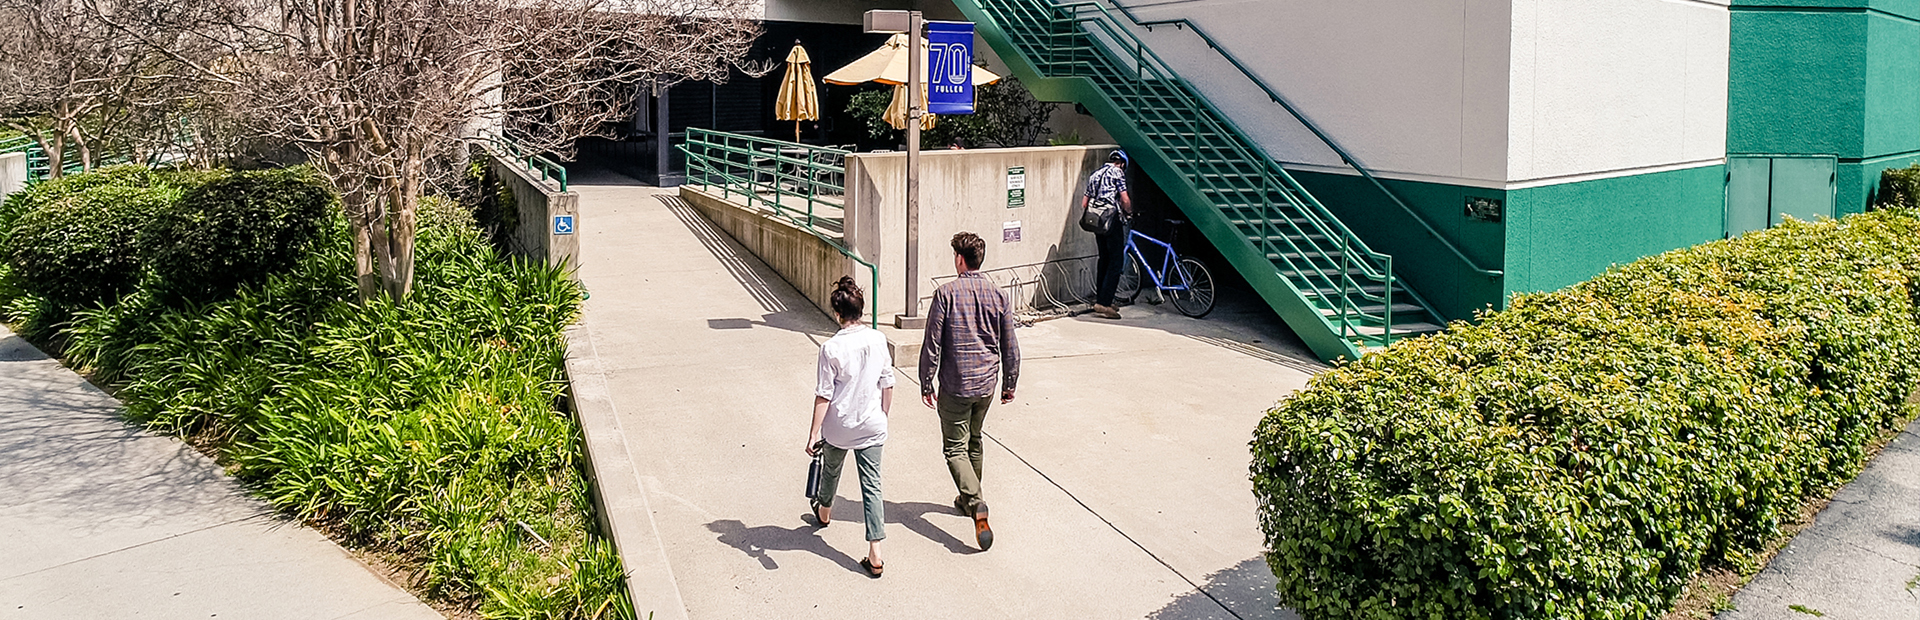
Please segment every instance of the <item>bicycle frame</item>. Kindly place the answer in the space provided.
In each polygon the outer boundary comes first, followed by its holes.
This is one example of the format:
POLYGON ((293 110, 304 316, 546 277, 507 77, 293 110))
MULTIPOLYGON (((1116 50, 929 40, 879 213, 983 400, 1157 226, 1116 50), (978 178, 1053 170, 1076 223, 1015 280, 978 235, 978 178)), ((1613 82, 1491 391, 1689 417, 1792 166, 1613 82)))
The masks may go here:
POLYGON ((1188 290, 1189 286, 1181 272, 1174 269, 1179 259, 1171 245, 1131 229, 1124 253, 1134 256, 1153 283, 1155 289, 1166 291, 1177 291, 1188 290), (1162 261, 1160 269, 1156 270, 1151 263, 1147 261, 1135 239, 1144 239, 1162 249, 1162 261), (1176 284, 1167 284, 1167 278, 1163 279, 1162 275, 1179 276, 1180 282, 1176 284))

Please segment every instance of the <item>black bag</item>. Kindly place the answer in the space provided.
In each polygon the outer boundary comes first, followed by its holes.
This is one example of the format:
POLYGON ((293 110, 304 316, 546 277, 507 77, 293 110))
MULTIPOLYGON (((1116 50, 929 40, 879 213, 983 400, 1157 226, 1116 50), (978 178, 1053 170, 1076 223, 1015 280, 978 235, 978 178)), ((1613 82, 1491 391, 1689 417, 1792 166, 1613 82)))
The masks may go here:
POLYGON ((1104 199, 1093 199, 1088 202, 1080 219, 1080 227, 1084 230, 1102 236, 1110 234, 1119 227, 1120 212, 1118 206, 1104 199))
POLYGON ((815 444, 815 454, 810 463, 806 488, 806 497, 811 498, 817 497, 821 479, 825 441, 823 440, 815 444))

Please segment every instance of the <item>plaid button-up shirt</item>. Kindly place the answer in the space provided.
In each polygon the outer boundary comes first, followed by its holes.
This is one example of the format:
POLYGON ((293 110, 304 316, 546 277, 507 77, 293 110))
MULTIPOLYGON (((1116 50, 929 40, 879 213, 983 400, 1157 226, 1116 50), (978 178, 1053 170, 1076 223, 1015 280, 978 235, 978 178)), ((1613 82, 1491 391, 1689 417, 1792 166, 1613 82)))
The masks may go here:
POLYGON ((1016 325, 1008 297, 980 272, 970 272, 940 286, 934 293, 926 324, 918 370, 923 394, 935 394, 936 376, 942 396, 969 398, 992 396, 997 378, 1004 374, 1003 391, 1012 391, 1017 383, 1020 357, 1015 331, 1016 325))
POLYGON ((1125 169, 1122 165, 1106 164, 1089 176, 1084 195, 1088 199, 1099 199, 1115 205, 1119 204, 1117 194, 1128 191, 1125 169))

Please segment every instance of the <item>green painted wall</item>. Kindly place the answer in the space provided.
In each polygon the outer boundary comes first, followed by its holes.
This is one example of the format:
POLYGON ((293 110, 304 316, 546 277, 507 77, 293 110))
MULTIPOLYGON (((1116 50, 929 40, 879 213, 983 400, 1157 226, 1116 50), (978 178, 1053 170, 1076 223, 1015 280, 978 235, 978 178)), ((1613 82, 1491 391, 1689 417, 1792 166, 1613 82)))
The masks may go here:
POLYGON ((1721 238, 1724 234, 1725 165, 1705 167, 1507 191, 1506 210, 1506 293, 1553 290, 1594 277, 1612 265, 1671 250, 1721 238))
MULTIPOLYGON (((1369 182, 1360 176, 1298 171, 1291 171, 1295 178, 1374 250, 1394 256, 1395 271, 1449 320, 1471 318, 1473 311, 1500 303, 1503 296, 1502 280, 1476 273, 1369 182)), ((1382 180, 1390 189, 1484 269, 1499 270, 1505 258, 1506 234, 1502 224, 1471 219, 1464 215, 1467 196, 1504 200, 1506 191, 1410 181, 1382 180)))
POLYGON ((1830 154, 1839 156, 1835 215, 1861 212, 1870 204, 1882 170, 1920 160, 1920 0, 1739 0, 1731 9, 1728 152, 1732 154, 1830 154))

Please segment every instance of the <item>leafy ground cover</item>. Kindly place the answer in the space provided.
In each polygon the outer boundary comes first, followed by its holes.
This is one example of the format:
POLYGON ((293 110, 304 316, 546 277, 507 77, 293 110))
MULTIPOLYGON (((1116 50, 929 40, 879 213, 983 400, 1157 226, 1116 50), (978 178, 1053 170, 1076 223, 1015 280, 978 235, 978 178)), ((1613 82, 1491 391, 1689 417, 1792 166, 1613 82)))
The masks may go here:
POLYGON ((1799 223, 1644 259, 1562 291, 1516 297, 1505 310, 1437 336, 1407 342, 1325 373, 1267 413, 1252 444, 1259 514, 1283 601, 1311 618, 1659 618, 1703 569, 1750 573, 1776 544, 1781 526, 1858 473, 1875 445, 1913 413, 1905 402, 1920 375, 1920 215, 1896 209, 1817 223, 1799 223))
MULTIPOLYGON (((395 563, 422 596, 457 614, 497 618, 629 618, 619 560, 606 540, 595 534, 576 425, 563 409, 564 327, 577 316, 581 292, 563 273, 543 265, 502 259, 460 208, 439 200, 423 205, 416 291, 406 302, 355 303, 348 229, 332 210, 318 223, 319 238, 289 265, 213 300, 171 294, 164 274, 145 268, 132 292, 92 305, 68 308, 27 290, 9 264, 0 266, 0 304, 17 329, 116 391, 132 419, 208 450, 266 501, 353 547, 395 563)), ((0 229, 9 228, 38 206, 13 203, 0 211, 0 229)), ((256 185, 268 195, 304 195, 282 177, 256 185)), ((180 196, 217 183, 197 177, 180 196)), ((246 211, 230 203, 204 213, 246 211)), ((261 235, 283 235, 288 227, 265 227, 261 235)), ((266 246, 237 244, 252 253, 266 246)), ((180 225, 179 216, 155 220, 180 225)))

